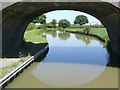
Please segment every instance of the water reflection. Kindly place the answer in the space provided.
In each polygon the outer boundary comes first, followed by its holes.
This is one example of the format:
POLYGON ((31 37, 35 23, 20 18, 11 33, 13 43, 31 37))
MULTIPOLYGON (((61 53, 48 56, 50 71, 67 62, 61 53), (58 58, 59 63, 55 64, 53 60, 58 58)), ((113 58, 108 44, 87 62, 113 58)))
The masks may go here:
POLYGON ((59 38, 63 40, 68 40, 66 39, 70 38, 70 33, 66 32, 62 32, 58 34, 59 38))
MULTIPOLYGON (((76 64, 72 66, 68 64, 64 64, 61 66, 65 65, 65 66, 61 68, 59 64, 57 64, 53 63, 56 67, 56 71, 54 72, 53 72, 55 69, 52 64, 52 63, 44 64, 41 65, 41 63, 34 62, 31 66, 26 69, 25 72, 24 72, 20 75, 5 88, 57 88, 61 87, 76 88, 118 88, 118 68, 106 67, 105 71, 102 72, 99 76, 97 75, 96 79, 90 81, 90 79, 94 79, 93 78, 92 76, 96 75, 94 71, 96 70, 97 71, 97 69, 100 70, 99 67, 95 68, 96 66, 93 67, 89 65, 90 69, 88 69, 87 69, 86 65, 81 65, 81 67, 77 65, 76 64), (79 74, 84 72, 85 75, 84 75, 83 79, 81 77, 82 74, 79 74), (67 77, 64 75, 66 75, 70 78, 70 76, 74 76, 70 79, 67 79, 67 77), (87 84, 83 84, 79 81, 77 80, 81 80, 87 84), (60 80, 64 85, 63 85, 59 82, 56 80, 60 80), (88 70, 90 70, 91 68, 91 73, 89 72, 87 73, 88 70), (66 77, 66 78, 61 79, 62 76, 66 77), (73 82, 73 85, 70 86, 71 82, 73 82), (63 82, 62 81, 63 79, 67 80, 63 82), (57 76, 61 76, 59 77, 56 79, 57 76), (61 69, 60 71, 59 73, 59 69, 61 69), (67 71, 67 69, 69 69, 69 71, 67 71), (85 69, 86 69, 86 73, 85 73, 85 69), (53 69, 53 70, 50 69, 54 68, 53 69), (84 77, 87 76, 87 78, 84 77), (70 70, 70 69, 71 69, 71 73, 70 70), (84 69, 84 71, 82 70, 83 69, 84 69), (43 75, 44 72, 44 77, 43 75), (76 68, 77 66, 77 70, 76 68), (82 67, 86 67, 84 68, 82 67), (65 70, 63 69, 65 68, 65 70), (73 74, 72 72, 73 70, 73 74), (57 73, 58 71, 58 75, 57 73), (66 72, 70 72, 68 73, 66 72), (93 75, 92 73, 93 71, 93 75), (52 73, 52 77, 51 75, 52 73), (76 77, 75 75, 76 73, 76 77), (56 74, 56 78, 55 76, 56 74), (49 67, 50 66, 52 67, 49 67), (65 72, 62 71, 65 71, 65 72), (80 76, 77 76, 78 75, 80 76), (41 77, 43 78, 40 78, 41 77), (86 81, 83 81, 84 80, 86 81), (66 84, 67 83, 69 84, 66 84)), ((97 73, 99 73, 100 72, 96 72, 97 73)))
POLYGON ((97 40, 101 45, 105 46, 105 43, 94 37, 86 36, 87 35, 78 34, 74 33, 74 34, 78 40, 82 40, 86 43, 87 47, 91 42, 93 40, 97 40))
POLYGON ((57 32, 56 31, 44 30, 45 31, 41 31, 40 34, 41 35, 45 34, 49 34, 49 35, 53 36, 54 39, 57 35, 57 32))
POLYGON ((100 47, 53 47, 51 46, 47 55, 46 61, 45 59, 44 62, 47 63, 66 63, 81 64, 89 64, 94 65, 105 66, 106 68, 107 63, 107 59, 108 59, 106 54, 106 50, 100 47))
POLYGON ((104 43, 99 43, 102 42, 98 40, 93 37, 78 34, 74 34, 66 32, 61 32, 57 31, 56 33, 57 33, 56 37, 51 37, 52 31, 49 31, 49 34, 45 32, 43 33, 46 33, 46 36, 50 46, 50 49, 47 55, 47 58, 44 59, 44 62, 41 62, 32 72, 32 73, 36 78, 45 83, 49 85, 60 87, 70 87, 85 84, 90 82, 98 77, 105 69, 108 61, 106 49, 103 48, 104 43))
POLYGON ((40 63, 38 62, 33 63, 26 71, 8 86, 8 88, 34 88, 51 88, 66 87, 70 87, 95 88, 117 88, 118 86, 118 70, 115 68, 106 67, 107 64, 109 59, 108 56, 106 49, 102 47, 105 45, 105 44, 99 40, 93 37, 76 34, 62 32, 56 31, 41 31, 40 34, 42 35, 46 35, 46 39, 48 40, 49 44, 49 51, 46 57, 40 63))
POLYGON ((40 35, 44 35, 45 34, 49 43, 50 46, 103 46, 104 48, 105 44, 105 43, 100 41, 100 40, 94 37, 84 35, 73 33, 64 32, 60 31, 62 32, 56 31, 44 30, 46 31, 41 31, 40 35))
POLYGON ((70 87, 79 85, 91 82, 93 80, 101 74, 105 69, 103 66, 99 66, 83 64, 77 64, 61 63, 41 63, 43 64, 39 64, 32 72, 33 75, 38 79, 46 84, 59 87, 70 87))
POLYGON ((90 37, 86 37, 85 35, 75 34, 75 35, 78 40, 82 40, 86 43, 87 47, 91 42, 91 41, 90 37))

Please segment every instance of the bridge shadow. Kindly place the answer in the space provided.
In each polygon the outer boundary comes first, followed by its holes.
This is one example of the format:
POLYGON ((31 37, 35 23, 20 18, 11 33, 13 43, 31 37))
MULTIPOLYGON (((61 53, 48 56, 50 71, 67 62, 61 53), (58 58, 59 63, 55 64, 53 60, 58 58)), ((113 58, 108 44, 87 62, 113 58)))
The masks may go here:
POLYGON ((17 58, 29 56, 33 56, 34 55, 42 49, 47 45, 49 44, 47 43, 37 43, 27 42, 23 41, 21 45, 18 49, 12 51, 11 54, 4 56, 7 58, 17 58))
POLYGON ((110 55, 109 58, 108 64, 107 65, 112 67, 116 67, 120 68, 120 55, 116 53, 113 51, 111 51, 109 55, 110 55))
POLYGON ((120 68, 120 54, 117 53, 113 50, 112 49, 109 41, 107 46, 106 46, 108 54, 109 52, 109 57, 108 64, 107 65, 112 67, 116 67, 120 68))

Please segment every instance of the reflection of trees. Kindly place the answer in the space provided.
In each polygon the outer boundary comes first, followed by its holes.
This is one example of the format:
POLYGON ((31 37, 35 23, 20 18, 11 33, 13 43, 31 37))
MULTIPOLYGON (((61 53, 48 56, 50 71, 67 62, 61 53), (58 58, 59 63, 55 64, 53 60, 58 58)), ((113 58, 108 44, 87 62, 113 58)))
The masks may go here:
POLYGON ((53 36, 54 37, 58 36, 57 35, 57 32, 55 31, 45 31, 46 34, 49 34, 53 36))
POLYGON ((88 37, 84 35, 79 34, 75 34, 76 38, 80 40, 84 40, 82 41, 88 46, 91 42, 91 41, 90 37, 88 37))
POLYGON ((58 34, 59 38, 63 40, 68 40, 66 39, 70 38, 70 33, 66 32, 63 32, 58 34))
POLYGON ((75 35, 77 39, 82 40, 83 40, 84 43, 88 46, 91 42, 91 40, 97 40, 101 45, 105 46, 105 43, 94 37, 90 36, 83 35, 79 34, 73 34, 75 35))
POLYGON ((87 38, 85 42, 87 46, 91 43, 91 42, 90 38, 87 38))
POLYGON ((40 32, 40 35, 43 35, 43 33, 49 34, 53 36, 54 37, 58 36, 57 35, 57 32, 55 31, 50 31, 44 30, 40 32))

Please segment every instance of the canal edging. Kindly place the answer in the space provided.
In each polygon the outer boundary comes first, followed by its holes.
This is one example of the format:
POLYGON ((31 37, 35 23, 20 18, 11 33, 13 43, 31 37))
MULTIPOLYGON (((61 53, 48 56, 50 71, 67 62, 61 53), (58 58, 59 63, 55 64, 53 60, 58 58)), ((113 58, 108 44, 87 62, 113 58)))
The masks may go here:
POLYGON ((23 63, 11 72, 2 78, 0 80, 0 90, 3 89, 6 85, 7 87, 7 84, 11 82, 13 79, 14 81, 14 77, 15 79, 20 73, 24 71, 24 69, 25 69, 38 57, 44 52, 48 49, 49 45, 46 45, 43 49, 30 58, 23 63))
POLYGON ((81 32, 75 31, 66 31, 64 32, 74 33, 86 35, 95 37, 104 42, 106 42, 106 39, 101 37, 101 36, 94 34, 89 34, 81 32))

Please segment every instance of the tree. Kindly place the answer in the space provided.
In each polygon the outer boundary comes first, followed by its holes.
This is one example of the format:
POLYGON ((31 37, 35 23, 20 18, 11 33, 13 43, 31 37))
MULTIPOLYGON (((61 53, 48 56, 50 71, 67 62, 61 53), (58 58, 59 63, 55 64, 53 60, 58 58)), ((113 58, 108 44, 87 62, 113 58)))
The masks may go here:
POLYGON ((61 27, 65 28, 70 27, 70 22, 68 20, 64 19, 63 19, 58 22, 58 26, 61 27))
POLYGON ((86 16, 82 15, 80 15, 76 17, 74 21, 74 24, 78 24, 81 25, 85 24, 89 22, 86 16))
POLYGON ((38 17, 34 20, 33 19, 33 23, 37 23, 46 24, 46 17, 47 19, 46 15, 42 15, 38 17))
POLYGON ((54 26, 52 22, 48 23, 46 23, 46 27, 49 28, 54 28, 54 26))
POLYGON ((57 21, 58 20, 54 19, 52 21, 53 27, 56 27, 57 21))

